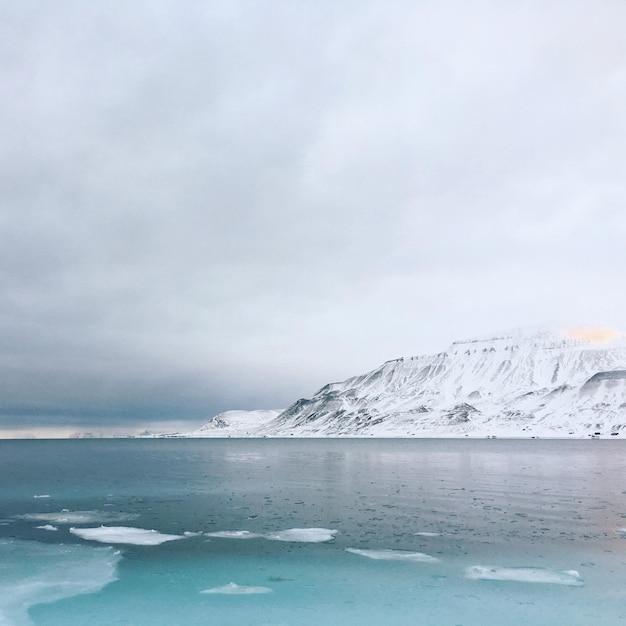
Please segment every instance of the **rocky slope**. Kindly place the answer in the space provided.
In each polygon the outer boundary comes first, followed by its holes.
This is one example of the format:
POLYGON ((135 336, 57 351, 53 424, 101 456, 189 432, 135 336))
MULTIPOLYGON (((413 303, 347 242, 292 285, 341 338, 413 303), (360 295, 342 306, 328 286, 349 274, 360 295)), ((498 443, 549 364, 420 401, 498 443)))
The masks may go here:
POLYGON ((455 342, 445 352, 389 361, 373 371, 341 382, 326 385, 310 398, 300 399, 284 411, 230 411, 219 415, 199 430, 179 436, 202 437, 323 437, 327 436, 400 437, 626 437, 626 335, 599 328, 586 328, 560 332, 541 332, 518 331, 490 338, 455 342))
POLYGON ((258 433, 266 428, 283 410, 255 410, 251 411, 239 410, 231 410, 219 414, 212 418, 212 420, 197 430, 187 433, 171 435, 169 436, 180 437, 206 438, 241 437, 261 436, 258 433))
POLYGON ((388 361, 374 371, 323 387, 311 398, 298 400, 263 429, 265 436, 419 436, 423 437, 464 436, 588 436, 618 436, 626 424, 626 339, 621 335, 600 329, 579 329, 563 333, 520 331, 486 339, 455 342, 443 353, 388 361))

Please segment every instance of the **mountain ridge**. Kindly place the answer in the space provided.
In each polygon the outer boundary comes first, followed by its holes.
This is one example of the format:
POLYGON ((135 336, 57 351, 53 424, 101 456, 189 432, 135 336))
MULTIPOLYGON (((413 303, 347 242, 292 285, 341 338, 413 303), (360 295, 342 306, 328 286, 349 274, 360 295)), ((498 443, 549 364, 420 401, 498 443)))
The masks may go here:
POLYGON ((485 338, 455 341, 444 352, 389 360, 372 371, 325 385, 309 398, 301 398, 272 419, 248 430, 248 436, 355 437, 435 437, 492 436, 519 437, 618 436, 623 429, 626 437, 626 336, 607 329, 588 327, 559 332, 540 330, 520 330, 485 338))

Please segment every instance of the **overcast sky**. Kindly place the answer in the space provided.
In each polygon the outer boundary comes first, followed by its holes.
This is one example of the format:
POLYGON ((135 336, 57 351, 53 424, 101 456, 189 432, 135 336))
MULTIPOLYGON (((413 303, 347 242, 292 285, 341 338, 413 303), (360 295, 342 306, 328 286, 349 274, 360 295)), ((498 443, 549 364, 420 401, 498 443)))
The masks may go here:
POLYGON ((219 411, 235 408, 280 408, 332 381, 368 371, 389 358, 442 351, 453 341, 520 327, 598 324, 626 330, 626 3, 620 0, 454 1, 222 1, 164 0, 107 2, 0 0, 0 430, 38 433, 55 426, 73 429, 130 428, 189 419, 199 425, 219 411))

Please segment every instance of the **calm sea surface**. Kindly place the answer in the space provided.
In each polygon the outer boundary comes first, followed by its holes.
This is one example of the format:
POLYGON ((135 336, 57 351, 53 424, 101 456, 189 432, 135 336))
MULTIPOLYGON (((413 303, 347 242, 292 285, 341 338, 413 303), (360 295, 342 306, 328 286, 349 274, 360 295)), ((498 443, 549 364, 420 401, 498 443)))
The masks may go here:
POLYGON ((586 625, 626 624, 626 490, 626 444, 618 441, 396 440, 263 440, 142 440, 0 441, 0 625, 75 625, 319 625, 586 625))

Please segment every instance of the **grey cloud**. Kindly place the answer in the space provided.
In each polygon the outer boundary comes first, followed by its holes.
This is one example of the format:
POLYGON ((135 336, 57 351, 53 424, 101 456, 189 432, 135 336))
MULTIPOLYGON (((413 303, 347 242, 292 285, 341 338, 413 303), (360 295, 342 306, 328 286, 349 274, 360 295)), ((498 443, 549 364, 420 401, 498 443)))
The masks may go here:
POLYGON ((199 418, 227 408, 283 405, 332 379, 348 376, 395 356, 443 349, 453 339, 527 324, 596 322, 623 327, 623 296, 618 288, 623 265, 625 128, 626 50, 621 30, 626 11, 619 3, 553 3, 372 2, 322 6, 317 3, 198 2, 102 3, 91 6, 66 0, 50 8, 30 2, 5 2, 0 8, 0 122, 4 134, 0 154, 0 291, 2 412, 15 422, 32 412, 53 424, 83 413, 86 421, 199 418))

